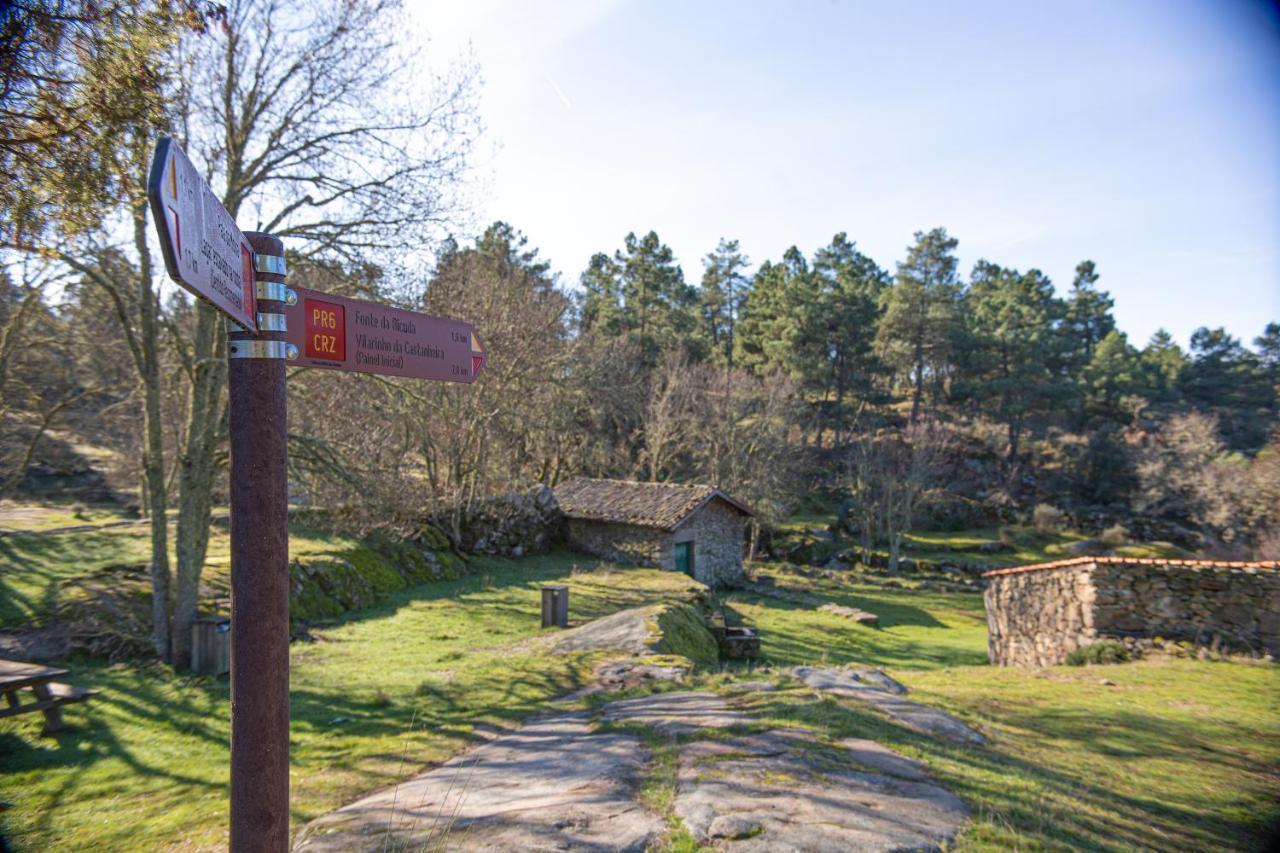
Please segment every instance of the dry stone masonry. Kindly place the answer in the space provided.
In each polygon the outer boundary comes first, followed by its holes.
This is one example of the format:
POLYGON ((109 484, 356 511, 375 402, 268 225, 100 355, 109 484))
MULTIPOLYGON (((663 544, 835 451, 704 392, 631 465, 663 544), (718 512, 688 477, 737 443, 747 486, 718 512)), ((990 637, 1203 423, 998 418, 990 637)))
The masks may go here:
POLYGON ((745 541, 745 524, 751 513, 747 507, 713 486, 576 478, 556 486, 555 497, 565 518, 568 544, 576 550, 626 564, 659 566, 668 570, 688 570, 695 579, 714 588, 739 586, 744 580, 742 566, 745 541))
POLYGON ((1062 664, 1073 650, 1107 639, 1131 643, 1158 637, 1280 655, 1280 562, 1229 562, 1109 557, 1080 558, 988 572, 985 599, 989 630, 989 658, 993 664, 1011 666, 1045 666, 1062 664))

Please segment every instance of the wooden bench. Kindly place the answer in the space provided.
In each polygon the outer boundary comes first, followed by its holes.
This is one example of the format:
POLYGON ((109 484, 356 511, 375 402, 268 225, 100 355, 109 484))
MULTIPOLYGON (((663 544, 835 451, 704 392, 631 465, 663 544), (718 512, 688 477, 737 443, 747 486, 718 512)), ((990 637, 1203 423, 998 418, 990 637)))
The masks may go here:
POLYGON ((61 706, 84 701, 101 691, 91 689, 79 688, 54 680, 68 675, 68 670, 34 664, 0 659, 0 689, 6 700, 5 707, 0 707, 0 718, 27 713, 42 712, 45 719, 42 735, 50 735, 68 729, 61 715, 61 706), (27 694, 19 692, 27 689, 31 691, 34 701, 23 702, 21 698, 27 694))

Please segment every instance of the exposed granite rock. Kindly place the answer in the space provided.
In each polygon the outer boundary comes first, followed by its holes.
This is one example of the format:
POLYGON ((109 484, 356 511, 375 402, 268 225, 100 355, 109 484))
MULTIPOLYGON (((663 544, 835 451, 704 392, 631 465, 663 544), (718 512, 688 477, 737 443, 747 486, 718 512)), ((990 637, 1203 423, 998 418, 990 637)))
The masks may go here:
POLYGON ((397 786, 373 794, 312 822, 299 834, 293 849, 309 851, 336 851, 402 849, 519 850, 642 851, 663 834, 664 821, 637 803, 640 776, 649 754, 639 738, 629 734, 595 733, 586 715, 573 714, 537 721, 397 786))
POLYGON ((985 742, 983 736, 946 712, 933 707, 902 698, 901 694, 889 691, 852 671, 827 668, 800 666, 792 669, 792 674, 808 686, 831 694, 864 702, 888 715, 893 721, 920 733, 964 744, 980 745, 985 742))

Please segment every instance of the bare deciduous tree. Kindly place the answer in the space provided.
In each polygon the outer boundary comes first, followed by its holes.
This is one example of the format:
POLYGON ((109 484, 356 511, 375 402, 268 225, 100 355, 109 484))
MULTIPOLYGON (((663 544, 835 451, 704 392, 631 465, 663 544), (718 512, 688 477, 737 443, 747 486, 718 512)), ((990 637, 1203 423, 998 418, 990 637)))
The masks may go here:
POLYGON ((903 535, 911 530, 920 496, 936 484, 948 447, 947 435, 941 425, 929 420, 921 420, 901 431, 884 430, 859 435, 850 442, 844 461, 845 487, 852 504, 850 514, 857 522, 863 562, 868 562, 874 542, 878 539, 887 545, 889 552, 889 569, 896 572, 899 564, 903 535))

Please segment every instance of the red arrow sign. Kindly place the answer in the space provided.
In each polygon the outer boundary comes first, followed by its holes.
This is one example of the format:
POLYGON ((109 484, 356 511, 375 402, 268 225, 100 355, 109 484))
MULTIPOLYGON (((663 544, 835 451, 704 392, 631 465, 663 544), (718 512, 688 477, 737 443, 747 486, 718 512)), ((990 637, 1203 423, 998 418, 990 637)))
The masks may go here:
POLYGON ((179 146, 172 139, 162 138, 158 143, 148 181, 148 194, 167 270, 173 279, 195 295, 209 302, 246 329, 257 330, 252 248, 235 222, 179 146))
POLYGON ((469 383, 474 381, 488 356, 470 323, 296 287, 297 303, 285 309, 287 327, 286 340, 298 348, 298 365, 404 377, 469 383))

